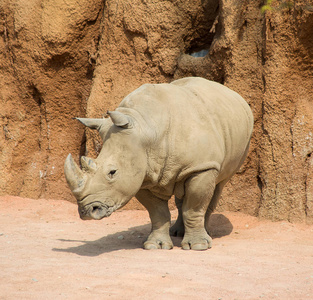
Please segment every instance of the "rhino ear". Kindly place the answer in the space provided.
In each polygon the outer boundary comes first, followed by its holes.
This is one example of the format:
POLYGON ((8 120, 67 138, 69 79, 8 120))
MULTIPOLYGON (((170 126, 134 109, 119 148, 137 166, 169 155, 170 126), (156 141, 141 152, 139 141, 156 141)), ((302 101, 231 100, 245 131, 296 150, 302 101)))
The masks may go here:
POLYGON ((120 112, 116 111, 108 111, 107 113, 110 117, 115 126, 126 128, 130 128, 131 126, 131 118, 126 115, 120 112))
POLYGON ((105 119, 100 119, 84 118, 74 118, 83 124, 87 127, 93 129, 97 129, 99 131, 101 126, 104 123, 105 119))

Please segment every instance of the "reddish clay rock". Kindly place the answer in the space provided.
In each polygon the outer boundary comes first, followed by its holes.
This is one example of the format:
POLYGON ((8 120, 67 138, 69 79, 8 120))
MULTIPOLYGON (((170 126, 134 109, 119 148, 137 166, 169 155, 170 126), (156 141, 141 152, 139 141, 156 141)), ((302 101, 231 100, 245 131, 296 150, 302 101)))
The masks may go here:
POLYGON ((1 193, 34 197, 48 197, 72 199, 63 176, 63 161, 70 151, 77 160, 80 154, 97 155, 101 147, 101 142, 94 132, 87 131, 85 137, 83 126, 72 120, 73 116, 101 117, 108 110, 113 110, 127 94, 144 83, 168 82, 186 76, 200 76, 223 83, 241 94, 251 106, 255 117, 255 128, 249 156, 242 168, 226 187, 218 209, 240 211, 274 220, 305 221, 313 223, 313 162, 312 158, 313 146, 312 76, 313 48, 312 36, 313 21, 312 6, 305 1, 298 1, 290 8, 273 1, 273 9, 262 14, 261 9, 264 1, 256 0, 247 2, 218 0, 173 2, 169 1, 120 1, 116 0, 70 1, 53 5, 48 1, 33 0, 26 2, 4 0, 0 6, 0 57, 1 129, 1 166, 0 185, 1 193), (208 51, 205 56, 193 57, 200 50, 208 51))
POLYGON ((0 157, 1 167, 0 184, 1 194, 21 195, 35 198, 42 197, 67 198, 71 197, 64 180, 63 171, 64 160, 68 151, 79 154, 83 137, 83 130, 77 123, 73 121, 72 117, 85 114, 87 98, 89 93, 92 75, 91 65, 88 61, 88 53, 93 53, 99 32, 99 24, 102 7, 102 1, 80 1, 80 6, 76 1, 56 2, 35 0, 25 1, 15 1, 3 0, 0 5, 0 99, 1 103, 0 122, 2 132, 0 140, 1 153, 0 157))

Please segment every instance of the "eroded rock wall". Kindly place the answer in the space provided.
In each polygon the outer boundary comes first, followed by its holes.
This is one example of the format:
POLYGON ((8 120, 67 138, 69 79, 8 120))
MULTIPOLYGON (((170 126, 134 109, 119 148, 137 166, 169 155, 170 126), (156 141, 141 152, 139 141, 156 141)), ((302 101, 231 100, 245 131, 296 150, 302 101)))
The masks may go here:
POLYGON ((290 7, 283 5, 285 1, 272 1, 273 9, 262 14, 261 8, 264 3, 260 0, 240 1, 211 0, 165 1, 156 0, 58 1, 31 0, 25 6, 23 1, 6 1, 2 5, 0 31, 1 59, 0 63, 1 105, 1 167, 0 192, 31 197, 55 197, 73 199, 68 190, 63 175, 63 160, 70 151, 77 158, 84 153, 95 157, 102 146, 96 133, 87 130, 85 136, 83 127, 72 120, 73 116, 101 117, 108 110, 113 110, 127 94, 144 83, 168 82, 186 76, 200 76, 223 83, 241 94, 251 106, 255 117, 255 127, 249 156, 241 170, 226 186, 218 209, 238 210, 274 220, 306 221, 313 222, 313 163, 311 154, 313 146, 312 91, 313 16, 311 7, 307 1, 297 1, 290 7))
POLYGON ((275 219, 287 219, 291 221, 301 221, 307 218, 312 223, 312 160, 311 156, 313 149, 313 71, 312 67, 313 57, 313 43, 312 39, 313 29, 313 14, 307 7, 307 2, 302 1, 290 10, 285 10, 278 13, 272 12, 268 14, 265 20, 264 45, 264 95, 262 107, 263 120, 262 127, 262 134, 260 138, 260 174, 262 198, 259 215, 275 219))
POLYGON ((99 34, 100 17, 102 10, 102 1, 43 1, 39 0, 17 1, 2 0, 0 4, 0 122, 1 129, 0 142, 0 188, 1 194, 8 194, 36 198, 40 197, 67 198, 71 196, 66 186, 63 174, 63 166, 66 153, 72 152, 79 156, 84 130, 73 121, 72 117, 85 114, 92 76, 92 72, 88 53, 93 53, 99 34))
MULTIPOLYGON (((183 53, 197 49, 196 43, 209 45, 213 37, 209 32, 218 13, 218 1, 214 0, 202 1, 181 1, 177 2, 167 1, 147 1, 133 0, 117 1, 113 0, 105 3, 101 34, 93 84, 88 102, 87 115, 91 117, 100 117, 108 110, 114 109, 126 95, 143 84, 149 82, 158 83, 172 81, 177 68, 178 61, 183 53)), ((101 142, 94 140, 94 134, 88 131, 88 154, 91 155, 101 147, 101 142)))

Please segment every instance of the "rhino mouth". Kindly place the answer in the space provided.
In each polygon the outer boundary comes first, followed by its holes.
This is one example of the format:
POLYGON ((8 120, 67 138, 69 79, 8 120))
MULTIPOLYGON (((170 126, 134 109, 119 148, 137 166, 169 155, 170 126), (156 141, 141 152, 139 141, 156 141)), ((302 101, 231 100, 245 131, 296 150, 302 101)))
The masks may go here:
POLYGON ((100 220, 105 217, 109 217, 112 213, 113 212, 113 208, 103 204, 99 202, 94 202, 83 207, 79 207, 78 209, 80 217, 83 220, 89 220, 93 219, 96 220, 100 220))

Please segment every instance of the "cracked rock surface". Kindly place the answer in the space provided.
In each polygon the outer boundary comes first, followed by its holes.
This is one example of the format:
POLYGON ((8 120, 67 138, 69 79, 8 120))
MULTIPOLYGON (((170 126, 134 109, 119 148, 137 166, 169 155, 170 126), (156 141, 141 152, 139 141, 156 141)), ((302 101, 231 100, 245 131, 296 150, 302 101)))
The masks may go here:
MULTIPOLYGON (((107 110, 114 110, 126 95, 144 83, 168 82, 185 76, 200 76, 223 83, 243 96, 252 108, 255 119, 254 133, 248 158, 239 172, 226 186, 218 210, 240 211, 274 220, 287 220, 293 222, 313 222, 313 112, 312 108, 313 90, 312 72, 313 55, 313 19, 312 6, 305 1, 295 1, 291 7, 279 5, 280 1, 272 1, 273 9, 262 14, 260 7, 264 4, 263 0, 242 1, 228 0, 153 1, 125 0, 60 1, 52 5, 52 1, 38 0, 21 1, 15 0, 3 0, 0 5, 0 166, 0 193, 36 198, 44 197, 73 200, 63 174, 63 163, 68 153, 72 153, 77 162, 80 155, 96 156, 102 144, 96 134, 85 130, 72 117, 102 117, 107 110)), ((139 207, 133 200, 128 207, 139 207)))

